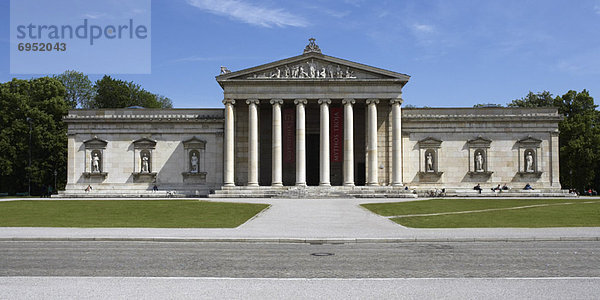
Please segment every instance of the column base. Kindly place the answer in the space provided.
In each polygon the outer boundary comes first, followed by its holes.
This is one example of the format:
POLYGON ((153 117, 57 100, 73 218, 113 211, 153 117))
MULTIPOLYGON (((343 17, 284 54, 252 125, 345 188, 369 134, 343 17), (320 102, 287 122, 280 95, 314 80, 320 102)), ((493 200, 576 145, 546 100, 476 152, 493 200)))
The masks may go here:
POLYGON ((352 187, 356 186, 355 185, 354 183, 344 183, 343 186, 352 187))
POLYGON ((283 185, 283 183, 279 182, 275 183, 272 183, 271 186, 276 187, 282 187, 283 185))
POLYGON ((305 183, 296 183, 295 186, 301 187, 305 187, 308 185, 305 183))
POLYGON ((257 187, 260 185, 257 183, 248 183, 247 186, 250 187, 257 187))
POLYGON ((233 183, 226 183, 222 186, 227 187, 233 187, 236 185, 233 183))
POLYGON ((368 183, 365 185, 370 186, 380 186, 379 183, 368 183))
POLYGON ((329 183, 320 183, 319 186, 324 186, 328 187, 332 185, 329 183))
POLYGON ((391 186, 397 186, 401 187, 404 185, 401 183, 392 183, 391 186))

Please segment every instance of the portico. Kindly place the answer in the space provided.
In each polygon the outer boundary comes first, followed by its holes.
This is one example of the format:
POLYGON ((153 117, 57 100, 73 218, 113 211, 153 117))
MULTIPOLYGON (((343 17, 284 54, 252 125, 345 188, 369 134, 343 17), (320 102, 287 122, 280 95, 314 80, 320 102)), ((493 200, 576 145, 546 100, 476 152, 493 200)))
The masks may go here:
POLYGON ((224 186, 323 186, 359 186, 402 185, 401 112, 402 88, 408 81, 410 76, 324 55, 312 39, 302 55, 231 73, 225 67, 217 80, 224 90, 225 120, 224 186))

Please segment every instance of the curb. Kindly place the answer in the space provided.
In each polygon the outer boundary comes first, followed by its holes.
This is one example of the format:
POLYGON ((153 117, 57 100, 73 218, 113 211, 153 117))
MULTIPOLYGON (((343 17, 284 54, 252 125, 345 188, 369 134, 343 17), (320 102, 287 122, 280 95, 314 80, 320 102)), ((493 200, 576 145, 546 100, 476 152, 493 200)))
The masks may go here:
POLYGON ((310 238, 212 238, 151 238, 127 237, 123 238, 117 237, 83 237, 79 238, 59 237, 15 237, 11 238, 0 238, 0 242, 13 241, 107 241, 154 242, 185 242, 208 243, 281 243, 314 244, 342 244, 375 243, 397 243, 430 242, 526 242, 549 241, 600 241, 600 237, 548 237, 538 238, 534 237, 526 238, 428 238, 323 238, 316 239, 310 238))

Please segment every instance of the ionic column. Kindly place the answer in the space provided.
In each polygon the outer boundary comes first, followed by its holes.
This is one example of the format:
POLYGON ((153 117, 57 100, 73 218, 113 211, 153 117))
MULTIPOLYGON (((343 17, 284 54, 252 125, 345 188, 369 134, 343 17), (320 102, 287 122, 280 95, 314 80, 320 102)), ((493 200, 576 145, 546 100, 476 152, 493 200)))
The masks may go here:
POLYGON ((327 99, 319 99, 318 103, 320 106, 320 182, 319 186, 330 186, 330 166, 329 123, 329 104, 331 104, 331 100, 327 99))
POLYGON ((283 186, 282 179, 282 129, 281 106, 283 103, 283 99, 273 99, 269 102, 273 105, 272 110, 272 186, 283 186))
POLYGON ((225 99, 222 101, 225 106, 225 121, 224 152, 224 186, 235 186, 234 179, 234 120, 233 105, 235 104, 235 100, 231 99, 225 99))
POLYGON ((305 106, 307 103, 307 99, 297 99, 293 102, 296 104, 296 186, 306 186, 306 155, 305 118, 305 106))
POLYGON ((377 110, 376 106, 379 102, 379 99, 369 99, 365 102, 368 106, 367 125, 368 138, 367 149, 367 167, 368 171, 367 176, 367 185, 373 186, 378 185, 378 163, 377 134, 377 110))
POLYGON ((402 98, 398 98, 390 100, 392 107, 392 179, 391 186, 402 186, 402 163, 401 134, 401 108, 402 98))
POLYGON ((249 99, 245 102, 249 105, 248 112, 249 110, 249 123, 248 146, 248 186, 258 186, 258 119, 257 106, 259 103, 259 99, 249 99))
POLYGON ((343 186, 354 186, 354 168, 353 127, 353 109, 352 105, 355 103, 355 99, 343 99, 342 102, 344 106, 344 150, 343 173, 343 186))

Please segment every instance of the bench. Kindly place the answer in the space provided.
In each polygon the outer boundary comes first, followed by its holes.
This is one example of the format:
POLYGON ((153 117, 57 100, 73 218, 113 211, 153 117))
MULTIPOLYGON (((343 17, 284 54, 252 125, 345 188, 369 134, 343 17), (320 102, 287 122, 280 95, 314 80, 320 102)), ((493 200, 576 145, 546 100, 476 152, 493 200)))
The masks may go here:
POLYGON ((27 192, 19 192, 14 195, 18 196, 29 196, 29 193, 27 192))
POLYGON ((8 193, 0 192, 0 197, 5 197, 9 195, 8 193))

